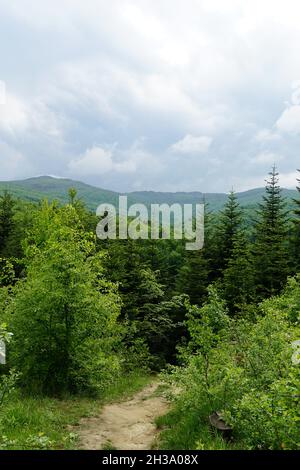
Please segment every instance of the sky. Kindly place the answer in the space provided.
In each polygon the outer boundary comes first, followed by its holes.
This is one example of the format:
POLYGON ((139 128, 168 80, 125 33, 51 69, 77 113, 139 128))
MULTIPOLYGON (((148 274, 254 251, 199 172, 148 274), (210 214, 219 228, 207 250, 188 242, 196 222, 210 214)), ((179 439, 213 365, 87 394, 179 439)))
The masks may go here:
POLYGON ((292 188, 296 186, 296 169, 300 167, 300 0, 225 0, 4 0, 0 0, 0 180, 20 179, 40 175, 52 175, 71 178, 101 187, 121 191, 141 190, 226 192, 232 189, 239 191, 262 186, 274 162, 280 173, 282 186, 292 188))

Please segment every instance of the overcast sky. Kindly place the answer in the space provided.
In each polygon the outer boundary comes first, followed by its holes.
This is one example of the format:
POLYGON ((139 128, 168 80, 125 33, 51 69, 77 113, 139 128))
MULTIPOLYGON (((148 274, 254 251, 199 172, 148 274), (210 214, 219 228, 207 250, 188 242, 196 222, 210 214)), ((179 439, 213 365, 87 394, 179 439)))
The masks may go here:
POLYGON ((264 185, 264 178, 274 162, 278 165, 283 187, 295 187, 296 169, 300 164, 300 0, 130 0, 0 0, 0 172, 0 180, 17 179, 45 174, 68 177, 106 188, 123 191, 142 190, 223 192, 231 189, 242 190, 264 185))

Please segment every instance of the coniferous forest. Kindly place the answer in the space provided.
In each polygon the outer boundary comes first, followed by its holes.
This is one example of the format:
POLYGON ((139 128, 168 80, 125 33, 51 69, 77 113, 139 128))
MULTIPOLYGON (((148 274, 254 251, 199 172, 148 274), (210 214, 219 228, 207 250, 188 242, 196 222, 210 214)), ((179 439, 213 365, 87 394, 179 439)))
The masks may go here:
POLYGON ((162 391, 168 399, 168 410, 155 420, 159 433, 155 445, 156 449, 229 449, 294 450, 300 447, 300 191, 300 171, 298 182, 298 196, 290 207, 282 194, 279 174, 274 166, 267 177, 264 196, 255 209, 249 211, 240 205, 232 190, 222 211, 213 212, 207 203, 205 210, 205 239, 203 250, 187 251, 184 240, 97 239, 96 228, 99 218, 87 208, 71 187, 66 205, 55 201, 30 202, 13 196, 6 190, 0 196, 0 334, 6 349, 6 364, 0 365, 0 449, 70 449, 80 447, 76 428, 82 417, 96 415, 103 404, 137 392, 152 380, 158 380, 162 391), (217 415, 231 436, 214 428, 209 418, 217 415))

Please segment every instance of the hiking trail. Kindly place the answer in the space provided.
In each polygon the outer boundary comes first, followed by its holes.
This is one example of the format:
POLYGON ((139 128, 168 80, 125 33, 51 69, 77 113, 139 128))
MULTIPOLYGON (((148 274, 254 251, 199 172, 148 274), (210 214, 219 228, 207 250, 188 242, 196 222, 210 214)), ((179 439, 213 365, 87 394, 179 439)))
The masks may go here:
POLYGON ((81 419, 78 431, 79 437, 79 448, 87 450, 115 449, 118 450, 149 450, 154 445, 159 432, 155 425, 155 419, 167 412, 169 408, 169 404, 159 391, 160 382, 152 382, 131 398, 126 400, 105 405, 101 410, 99 416, 85 418, 81 419))

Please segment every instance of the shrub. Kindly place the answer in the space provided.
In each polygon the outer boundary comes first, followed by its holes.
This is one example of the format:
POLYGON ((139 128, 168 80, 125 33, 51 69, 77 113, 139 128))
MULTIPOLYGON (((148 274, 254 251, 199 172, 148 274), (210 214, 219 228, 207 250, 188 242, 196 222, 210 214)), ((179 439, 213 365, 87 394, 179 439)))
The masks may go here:
POLYGON ((299 316, 300 308, 300 277, 290 280, 286 289, 281 296, 264 301, 260 306, 254 322, 243 319, 228 320, 224 304, 212 290, 209 302, 203 308, 191 307, 187 324, 192 338, 189 347, 182 355, 186 362, 186 366, 174 368, 169 379, 184 391, 177 400, 177 408, 188 414, 193 410, 199 417, 198 440, 196 432, 195 442, 201 442, 202 426, 207 427, 208 415, 214 411, 222 412, 225 420, 233 427, 233 436, 236 443, 246 449, 300 449, 300 365, 292 360, 293 352, 292 343, 300 338, 299 316))
POLYGON ((26 278, 19 281, 13 290, 14 295, 7 309, 14 337, 12 344, 11 362, 21 373, 21 385, 30 392, 40 392, 51 394, 66 392, 90 391, 96 392, 106 386, 120 370, 120 361, 115 349, 120 339, 121 332, 117 322, 120 306, 119 298, 114 285, 104 279, 102 265, 102 254, 96 253, 94 235, 83 231, 74 207, 68 206, 61 209, 45 204, 37 215, 32 230, 28 233, 25 245, 27 272, 26 278))

